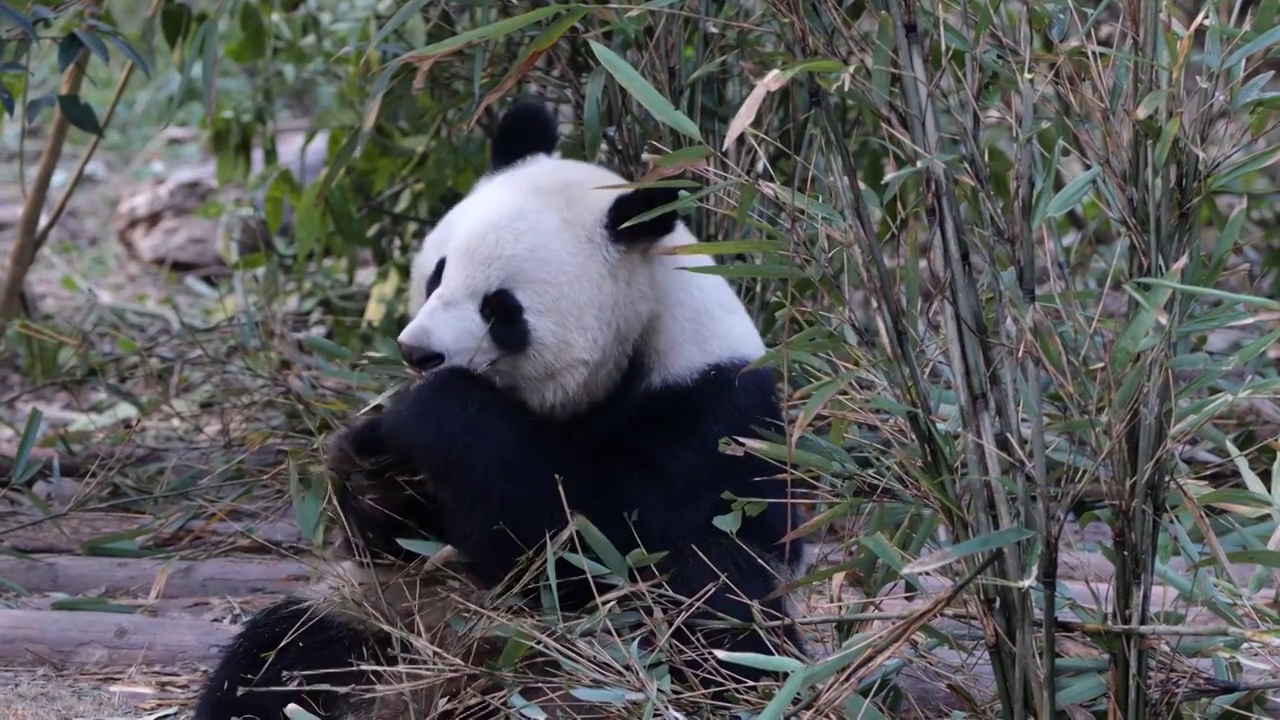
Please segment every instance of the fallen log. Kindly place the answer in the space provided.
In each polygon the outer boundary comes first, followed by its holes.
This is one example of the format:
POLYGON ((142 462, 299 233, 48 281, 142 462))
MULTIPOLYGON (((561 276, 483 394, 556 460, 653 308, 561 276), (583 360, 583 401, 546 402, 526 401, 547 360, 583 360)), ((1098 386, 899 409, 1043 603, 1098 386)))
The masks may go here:
POLYGON ((308 564, 296 560, 229 557, 216 557, 196 561, 168 559, 93 557, 62 555, 40 555, 28 558, 0 556, 0 577, 31 593, 56 592, 74 595, 103 590, 109 595, 129 595, 137 597, 166 598, 284 594, 312 581, 316 574, 308 564))
POLYGON ((191 520, 176 528, 167 528, 169 524, 152 516, 133 513, 73 512, 59 518, 45 519, 33 512, 20 510, 0 511, 0 548, 26 553, 78 553, 103 538, 126 536, 134 538, 140 548, 163 548, 181 544, 196 535, 212 535, 224 540, 237 536, 265 550, 282 546, 296 546, 301 542, 296 523, 283 520, 269 520, 264 522, 191 520))
POLYGON ((236 626, 191 620, 158 619, 140 615, 80 611, 0 610, 0 663, 11 666, 31 666, 72 664, 94 667, 127 667, 139 664, 209 663, 217 658, 220 646, 228 642, 236 630, 236 626))

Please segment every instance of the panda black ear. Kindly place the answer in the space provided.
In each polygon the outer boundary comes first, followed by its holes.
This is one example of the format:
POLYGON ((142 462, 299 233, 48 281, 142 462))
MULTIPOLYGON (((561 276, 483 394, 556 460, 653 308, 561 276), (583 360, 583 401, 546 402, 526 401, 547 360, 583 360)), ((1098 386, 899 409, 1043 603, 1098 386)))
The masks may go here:
POLYGON ((607 215, 606 228, 613 240, 621 244, 655 242, 669 234, 674 230, 678 221, 678 213, 672 209, 625 227, 621 227, 633 218, 679 200, 679 190, 673 187, 650 187, 636 189, 618 196, 610 207, 607 215))
POLYGON ((532 155, 553 153, 558 145, 559 137, 558 124, 554 115, 543 103, 531 98, 525 98, 516 102, 501 116, 491 139, 490 168, 496 172, 532 155))

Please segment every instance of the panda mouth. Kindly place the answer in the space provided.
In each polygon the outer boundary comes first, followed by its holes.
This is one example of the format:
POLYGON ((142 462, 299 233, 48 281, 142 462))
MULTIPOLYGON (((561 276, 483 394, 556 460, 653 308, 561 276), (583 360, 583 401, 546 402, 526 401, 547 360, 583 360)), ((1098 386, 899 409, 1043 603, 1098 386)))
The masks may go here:
MULTIPOLYGON (((412 383, 416 385, 425 381, 438 372, 447 367, 447 363, 443 359, 428 364, 422 363, 413 365, 409 364, 404 365, 412 383)), ((492 358, 477 366, 466 366, 469 371, 477 375, 486 376, 496 375, 495 366, 501 358, 492 358)))

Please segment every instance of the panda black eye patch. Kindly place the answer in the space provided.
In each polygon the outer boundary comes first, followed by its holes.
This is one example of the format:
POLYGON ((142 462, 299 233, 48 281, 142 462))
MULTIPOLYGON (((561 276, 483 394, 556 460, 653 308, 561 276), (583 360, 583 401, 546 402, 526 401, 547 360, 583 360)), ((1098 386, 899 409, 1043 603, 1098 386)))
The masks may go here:
POLYGON ((489 333, 495 345, 505 352, 516 353, 524 351, 529 345, 529 329, 523 314, 523 307, 514 294, 504 288, 485 294, 480 304, 480 315, 489 326, 489 333))
POLYGON ((425 291, 426 297, 430 297, 434 291, 438 288, 441 283, 446 262, 446 258, 441 257, 437 262, 432 272, 427 280, 425 291))

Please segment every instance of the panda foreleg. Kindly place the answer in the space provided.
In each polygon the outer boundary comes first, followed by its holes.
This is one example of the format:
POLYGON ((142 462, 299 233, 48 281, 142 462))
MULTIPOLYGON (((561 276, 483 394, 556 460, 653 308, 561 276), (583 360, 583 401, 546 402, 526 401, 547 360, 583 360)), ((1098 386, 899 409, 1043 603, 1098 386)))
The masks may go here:
POLYGON ((390 456, 407 459, 417 476, 428 478, 426 484, 441 537, 464 554, 478 576, 488 583, 499 583, 523 556, 565 525, 567 517, 555 476, 553 456, 542 425, 519 400, 463 368, 444 368, 413 387, 405 398, 382 414, 383 439, 390 456))
POLYGON ((438 533, 438 523, 427 491, 428 483, 413 472, 411 464, 405 459, 391 456, 383 439, 385 419, 383 415, 376 415, 335 432, 326 443, 325 458, 331 477, 331 486, 344 526, 344 536, 373 554, 405 562, 413 562, 418 556, 397 543, 397 539, 417 539, 438 533))

